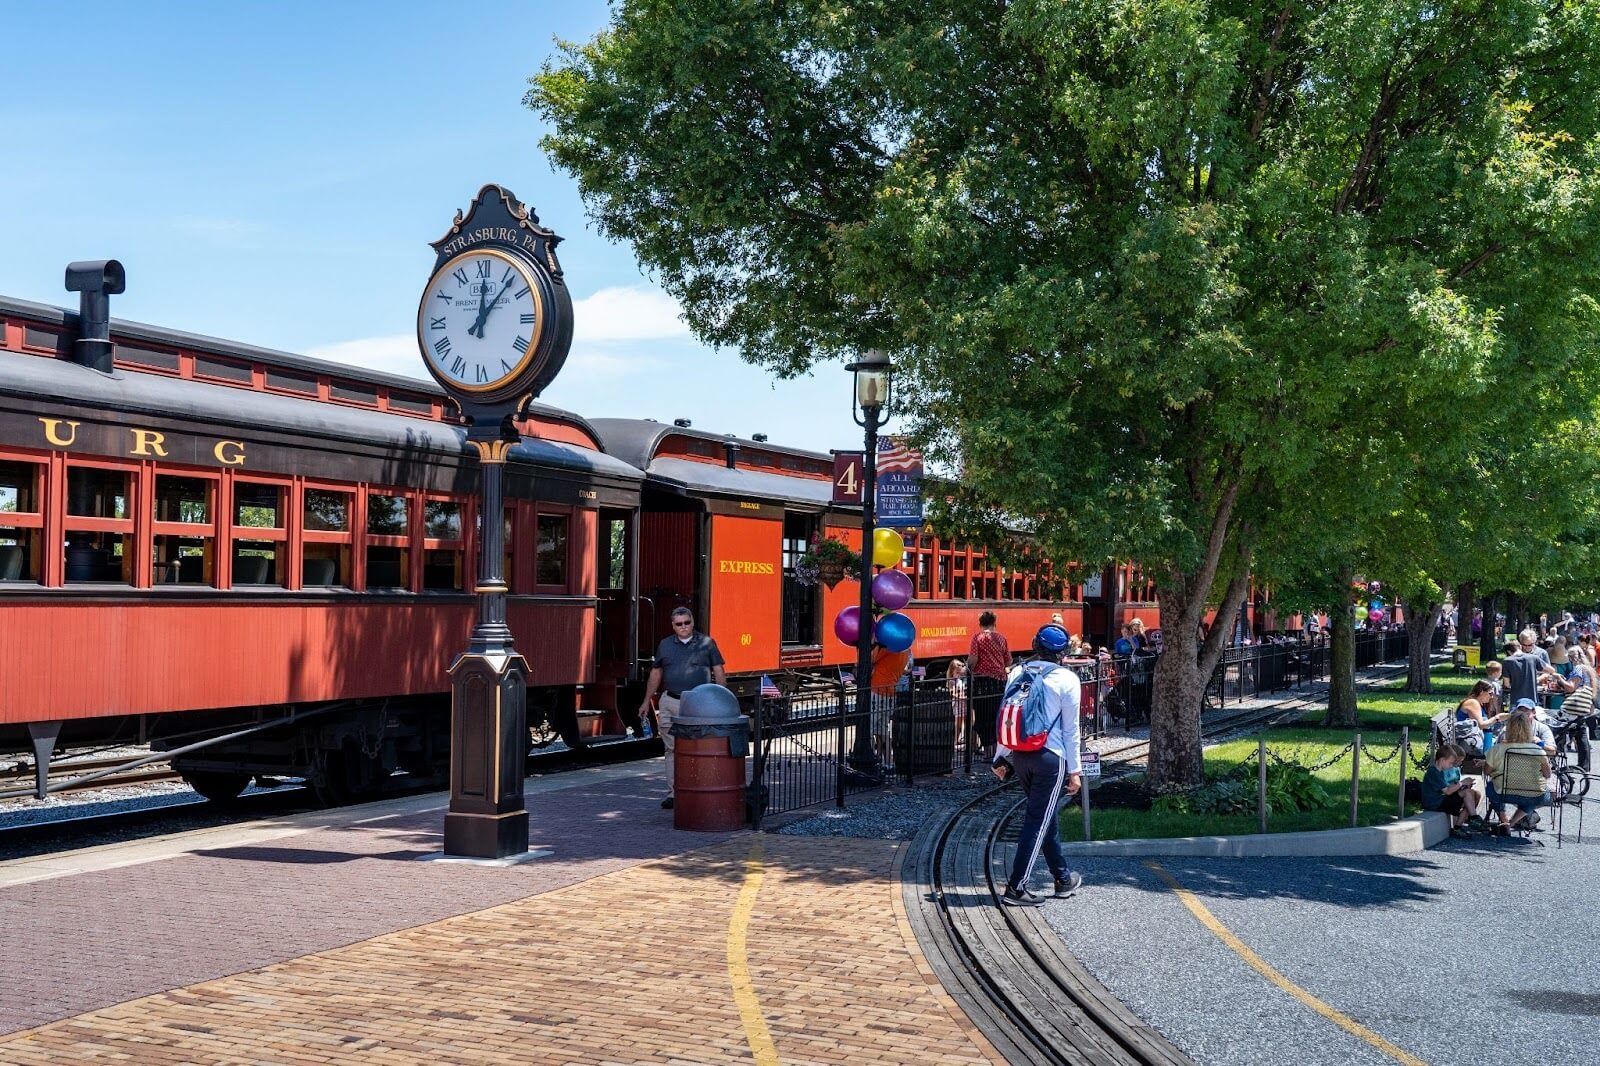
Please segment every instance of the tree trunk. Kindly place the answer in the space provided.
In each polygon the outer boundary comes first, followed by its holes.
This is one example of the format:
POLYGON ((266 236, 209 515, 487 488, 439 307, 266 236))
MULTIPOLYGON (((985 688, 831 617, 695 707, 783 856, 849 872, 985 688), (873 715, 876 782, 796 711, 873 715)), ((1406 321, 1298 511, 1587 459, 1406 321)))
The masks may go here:
POLYGON ((1330 679, 1328 707, 1323 724, 1332 727, 1354 727, 1356 723, 1356 707, 1354 677, 1354 608, 1348 593, 1353 577, 1353 570, 1345 569, 1340 572, 1341 598, 1329 610, 1331 627, 1330 646, 1330 679))
POLYGON ((1495 596, 1491 594, 1483 598, 1480 603, 1482 615, 1482 629, 1479 642, 1480 650, 1480 661, 1485 664, 1495 658, 1497 651, 1495 640, 1495 596))
POLYGON ((1404 691, 1415 693, 1431 693, 1431 642, 1442 612, 1442 604, 1434 604, 1424 607, 1414 606, 1407 614, 1406 626, 1409 638, 1408 673, 1404 691))
POLYGON ((1154 789, 1195 786, 1204 782, 1200 715, 1206 688, 1224 649, 1248 587, 1247 573, 1232 580, 1203 643, 1199 638, 1199 619, 1203 616, 1204 600, 1196 597, 1185 602, 1174 590, 1157 590, 1161 602, 1163 650, 1154 670, 1150 752, 1147 769, 1147 783, 1154 789))
POLYGON ((1202 674, 1199 663, 1201 645, 1195 628, 1185 626, 1181 619, 1169 625, 1163 604, 1162 653, 1157 660, 1153 680, 1151 720, 1150 724, 1151 744, 1147 778, 1152 787, 1185 786, 1203 782, 1202 745, 1200 735, 1200 714, 1210 671, 1202 674))

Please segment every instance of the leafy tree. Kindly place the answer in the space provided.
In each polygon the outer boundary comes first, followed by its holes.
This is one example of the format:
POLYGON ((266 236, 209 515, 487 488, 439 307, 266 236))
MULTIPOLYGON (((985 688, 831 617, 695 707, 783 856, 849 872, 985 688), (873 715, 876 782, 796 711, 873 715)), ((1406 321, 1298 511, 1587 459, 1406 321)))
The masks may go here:
POLYGON ((544 144, 557 165, 575 175, 602 230, 625 240, 683 306, 695 333, 785 375, 876 344, 903 365, 917 433, 935 457, 962 471, 952 517, 973 526, 1025 514, 1052 558, 1137 558, 1159 587, 1165 648, 1155 681, 1150 772, 1155 783, 1200 781, 1199 700, 1242 596, 1253 551, 1306 523, 1283 505, 1324 477, 1351 391, 1384 408, 1441 375, 1492 380, 1559 349, 1595 323, 1600 14, 1595 0, 1343 0, 1339 1, 1021 0, 998 4, 809 0, 619 0, 609 28, 590 43, 569 46, 537 76, 527 100, 553 127, 544 144), (1197 630, 1210 607, 1218 614, 1204 642, 1197 630))

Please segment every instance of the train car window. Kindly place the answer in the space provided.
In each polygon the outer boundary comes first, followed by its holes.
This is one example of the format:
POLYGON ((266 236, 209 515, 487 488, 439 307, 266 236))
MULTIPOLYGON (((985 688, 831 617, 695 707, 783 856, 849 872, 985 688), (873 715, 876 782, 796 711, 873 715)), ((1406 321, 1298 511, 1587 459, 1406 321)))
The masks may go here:
POLYGON ((408 531, 406 497, 373 493, 368 496, 367 531, 368 535, 393 536, 405 536, 408 531))
POLYGON ((424 530, 423 589, 430 591, 455 591, 463 588, 464 551, 462 541, 462 505, 453 501, 429 499, 424 501, 424 530))
POLYGON ((916 588, 919 594, 930 595, 930 577, 929 554, 925 551, 918 551, 916 558, 916 588))
POLYGON ((376 387, 346 383, 334 382, 330 388, 330 397, 337 400, 371 406, 376 406, 378 398, 376 387))
POLYGON ((132 477, 129 471, 87 467, 69 466, 67 482, 67 508, 65 560, 65 580, 70 583, 133 583, 131 499, 132 477), (91 528, 75 527, 74 518, 96 519, 91 528))
POLYGON ((315 377, 268 369, 265 375, 266 388, 309 396, 316 396, 318 392, 318 383, 315 377))
POLYGON ((951 583, 952 556, 948 548, 938 552, 937 585, 937 593, 942 595, 950 591, 951 583))
POLYGON ((155 481, 154 513, 158 531, 153 538, 152 563, 152 582, 159 584, 182 584, 211 585, 214 578, 214 512, 213 501, 215 482, 209 479, 158 474, 155 481), (163 531, 159 523, 195 526, 194 530, 181 532, 163 531))
POLYGON ((455 502, 429 499, 425 501, 424 515, 425 537, 431 539, 460 540, 462 535, 462 512, 461 505, 455 502))
POLYGON ((234 486, 234 513, 233 522, 235 526, 268 529, 282 528, 284 513, 283 501, 284 491, 281 486, 237 481, 234 486))
POLYGON ((0 513, 14 514, 21 513, 38 513, 38 482, 40 463, 0 461, 0 513))
POLYGON ((434 411, 433 402, 424 397, 415 397, 404 394, 390 392, 388 399, 388 408, 392 411, 432 418, 434 411))
POLYGON ((800 581, 795 565, 805 553, 817 529, 817 520, 811 515, 785 514, 782 543, 781 636, 782 644, 812 646, 820 644, 820 593, 818 585, 800 581))
POLYGON ((602 561, 601 586, 608 590, 623 590, 626 586, 627 566, 627 522, 623 519, 611 519, 600 524, 600 557, 602 561))
POLYGON ((114 346, 114 360, 144 367, 151 367, 176 372, 179 368, 179 357, 177 352, 170 352, 123 344, 119 342, 114 346))
POLYGON ((392 546, 368 545, 366 552, 367 588, 377 590, 404 590, 408 583, 408 554, 406 549, 392 546))
POLYGON ((157 475, 156 482, 155 517, 157 522, 190 523, 202 524, 211 522, 213 482, 209 479, 184 477, 168 475, 157 475))
POLYGON ((40 543, 42 519, 39 508, 42 465, 29 462, 0 461, 0 581, 38 582, 40 573, 38 553, 40 543))
POLYGON ((25 324, 23 332, 23 343, 24 347, 50 351, 55 351, 58 345, 59 335, 56 331, 42 329, 25 324))
POLYGON ((284 519, 287 511, 284 505, 286 489, 279 485, 236 480, 234 484, 233 545, 233 582, 234 586, 253 585, 283 585, 288 568, 288 558, 284 519))
POLYGON ((79 467, 71 467, 68 474, 67 515, 85 517, 123 519, 129 518, 129 499, 130 477, 126 471, 79 467))
POLYGON ((536 584, 565 587, 567 583, 568 539, 568 517, 564 515, 538 514, 537 522, 536 584))
POLYGON ((346 532, 350 531, 350 493, 316 489, 307 489, 305 493, 304 510, 304 528, 309 531, 346 532))
POLYGON ((194 362, 194 372, 197 377, 206 377, 234 383, 249 385, 252 381, 252 372, 250 366, 196 355, 194 362))

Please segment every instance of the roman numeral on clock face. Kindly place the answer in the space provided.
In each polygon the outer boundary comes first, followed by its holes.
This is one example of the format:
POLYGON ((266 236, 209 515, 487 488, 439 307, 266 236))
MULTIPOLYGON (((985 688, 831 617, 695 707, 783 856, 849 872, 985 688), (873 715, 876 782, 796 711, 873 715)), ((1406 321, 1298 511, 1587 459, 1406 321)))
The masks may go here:
POLYGON ((530 291, 528 287, 524 286, 519 291, 514 294, 514 299, 520 300, 528 295, 530 291))
POLYGON ((469 284, 470 279, 464 268, 458 267, 452 272, 452 276, 458 281, 458 288, 469 284))
POLYGON ((437 354, 441 356, 448 355, 451 348, 451 341, 450 337, 446 336, 440 338, 434 343, 434 347, 437 354))
POLYGON ((450 369, 451 374, 459 378, 466 366, 465 360, 459 356, 455 358, 450 369))
POLYGON ((485 367, 481 364, 475 364, 475 377, 477 382, 485 382, 489 379, 485 367))
POLYGON ((501 286, 508 286, 515 275, 515 268, 508 267, 501 280, 501 286))
POLYGON ((435 330, 442 330, 446 328, 446 317, 434 317, 430 316, 429 320, 430 324, 430 329, 435 330))
POLYGON ((520 320, 522 324, 533 324, 535 317, 533 313, 522 313, 520 316, 520 320))
POLYGON ((514 346, 519 353, 526 353, 530 343, 528 338, 518 336, 514 342, 514 346))
POLYGON ((477 269, 477 277, 482 278, 489 278, 492 266, 491 260, 480 260, 476 265, 477 269))

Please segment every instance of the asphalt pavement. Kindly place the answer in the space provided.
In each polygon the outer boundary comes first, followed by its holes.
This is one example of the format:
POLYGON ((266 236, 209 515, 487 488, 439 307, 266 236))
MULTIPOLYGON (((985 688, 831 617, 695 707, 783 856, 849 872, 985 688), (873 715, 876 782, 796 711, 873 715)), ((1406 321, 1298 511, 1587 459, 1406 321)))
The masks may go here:
POLYGON ((1558 851, 1553 831, 1535 835, 1546 847, 1514 839, 1452 840, 1418 855, 1327 859, 1091 859, 1080 866, 1086 885, 1074 899, 1046 903, 1047 919, 1066 944, 1110 990, 1201 1064, 1375 1064, 1410 1061, 1484 1065, 1600 1061, 1600 910, 1593 901, 1600 886, 1600 803, 1589 802, 1584 843, 1575 844, 1576 814, 1570 811, 1565 844, 1558 851), (1252 966, 1190 910, 1151 864, 1157 863, 1243 945, 1291 984, 1365 1032, 1355 1034, 1252 966))

